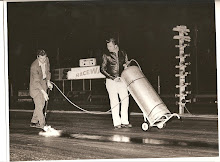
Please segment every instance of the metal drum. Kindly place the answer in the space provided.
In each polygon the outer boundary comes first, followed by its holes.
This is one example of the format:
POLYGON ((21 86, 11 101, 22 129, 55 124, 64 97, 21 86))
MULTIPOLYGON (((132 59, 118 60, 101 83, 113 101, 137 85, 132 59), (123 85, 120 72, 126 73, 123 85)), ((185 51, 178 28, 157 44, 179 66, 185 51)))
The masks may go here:
POLYGON ((127 86, 129 91, 136 102, 142 111, 144 115, 148 120, 151 126, 157 120, 166 114, 170 114, 170 112, 155 90, 139 68, 136 66, 129 66, 122 72, 121 77, 127 86))

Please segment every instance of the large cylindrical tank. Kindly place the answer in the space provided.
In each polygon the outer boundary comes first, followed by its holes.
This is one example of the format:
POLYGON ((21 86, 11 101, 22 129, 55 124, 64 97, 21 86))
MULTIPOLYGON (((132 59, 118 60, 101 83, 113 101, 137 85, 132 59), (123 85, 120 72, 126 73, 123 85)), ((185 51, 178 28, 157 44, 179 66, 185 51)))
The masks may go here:
POLYGON ((170 113, 170 112, 155 90, 154 89, 148 80, 137 66, 129 66, 122 72, 121 76, 122 80, 127 84, 128 90, 148 120, 150 124, 154 123, 154 121, 166 114, 170 113))

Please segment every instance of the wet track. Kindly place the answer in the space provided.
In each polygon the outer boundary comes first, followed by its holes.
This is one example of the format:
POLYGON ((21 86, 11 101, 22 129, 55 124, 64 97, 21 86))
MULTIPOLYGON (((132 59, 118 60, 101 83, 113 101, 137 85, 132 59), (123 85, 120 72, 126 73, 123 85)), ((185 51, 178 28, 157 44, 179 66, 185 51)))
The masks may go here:
POLYGON ((182 121, 175 118, 169 122, 165 128, 161 129, 154 127, 145 132, 141 129, 141 125, 143 122, 143 117, 140 115, 130 115, 130 121, 134 127, 130 128, 125 128, 114 130, 112 124, 111 114, 99 115, 80 113, 48 113, 47 120, 47 124, 58 130, 62 130, 61 137, 45 137, 39 135, 40 129, 30 128, 29 125, 32 114, 31 112, 22 112, 10 111, 10 161, 53 160, 65 160, 88 159, 104 159, 149 158, 162 158, 185 157, 219 157, 218 144, 218 122, 216 118, 211 119, 182 117, 182 121))

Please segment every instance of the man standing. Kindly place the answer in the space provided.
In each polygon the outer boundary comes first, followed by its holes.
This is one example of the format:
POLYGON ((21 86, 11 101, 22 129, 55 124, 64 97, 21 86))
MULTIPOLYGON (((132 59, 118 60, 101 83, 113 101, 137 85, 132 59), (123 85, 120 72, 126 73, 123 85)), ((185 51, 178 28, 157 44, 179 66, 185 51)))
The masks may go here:
POLYGON ((102 58, 103 60, 101 68, 101 72, 106 76, 106 88, 108 92, 109 96, 112 115, 114 128, 117 129, 124 127, 133 127, 131 126, 133 125, 129 124, 128 115, 129 97, 127 88, 125 83, 120 78, 121 74, 125 67, 127 67, 128 63, 128 59, 127 55, 124 51, 120 50, 118 44, 114 38, 110 38, 109 40, 106 40, 107 44, 107 48, 109 52, 103 54, 102 58), (121 101, 121 114, 120 111, 120 104, 119 97, 121 101))
POLYGON ((47 94, 47 89, 48 87, 51 91, 53 87, 53 86, 50 81, 51 77, 50 69, 50 65, 49 60, 45 51, 41 49, 37 51, 37 58, 32 64, 30 70, 30 95, 33 99, 35 105, 35 109, 32 117, 30 126, 43 129, 45 125, 45 118, 43 113, 43 109, 45 104, 45 101, 49 100, 49 98, 47 94))

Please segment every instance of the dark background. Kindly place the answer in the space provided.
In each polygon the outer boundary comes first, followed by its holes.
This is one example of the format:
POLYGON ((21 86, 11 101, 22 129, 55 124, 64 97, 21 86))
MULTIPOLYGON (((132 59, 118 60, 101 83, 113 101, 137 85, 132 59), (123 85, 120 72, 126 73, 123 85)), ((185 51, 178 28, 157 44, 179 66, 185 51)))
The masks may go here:
POLYGON ((174 77, 178 71, 175 67, 178 63, 178 59, 174 59, 179 53, 179 49, 174 46, 178 44, 178 40, 172 38, 179 33, 171 30, 178 25, 185 25, 190 31, 189 35, 191 38, 190 46, 185 48, 186 53, 192 54, 186 60, 192 64, 186 69, 192 73, 186 80, 193 84, 189 87, 193 94, 217 94, 217 89, 216 82, 217 78, 216 67, 215 16, 215 5, 213 0, 149 0, 141 1, 137 0, 135 1, 101 1, 35 2, 14 2, 8 3, 8 28, 9 80, 15 94, 19 90, 28 89, 29 83, 29 69, 31 64, 36 58, 36 49, 43 48, 47 51, 50 61, 52 70, 56 68, 70 68, 79 66, 79 59, 93 57, 97 58, 98 65, 100 65, 102 51, 106 49, 105 38, 110 35, 115 35, 119 40, 120 44, 120 48, 125 49, 129 57, 137 60, 146 76, 155 88, 157 88, 157 76, 160 75, 161 85, 161 93, 173 95, 179 91, 175 87, 178 83, 178 78, 174 77))

